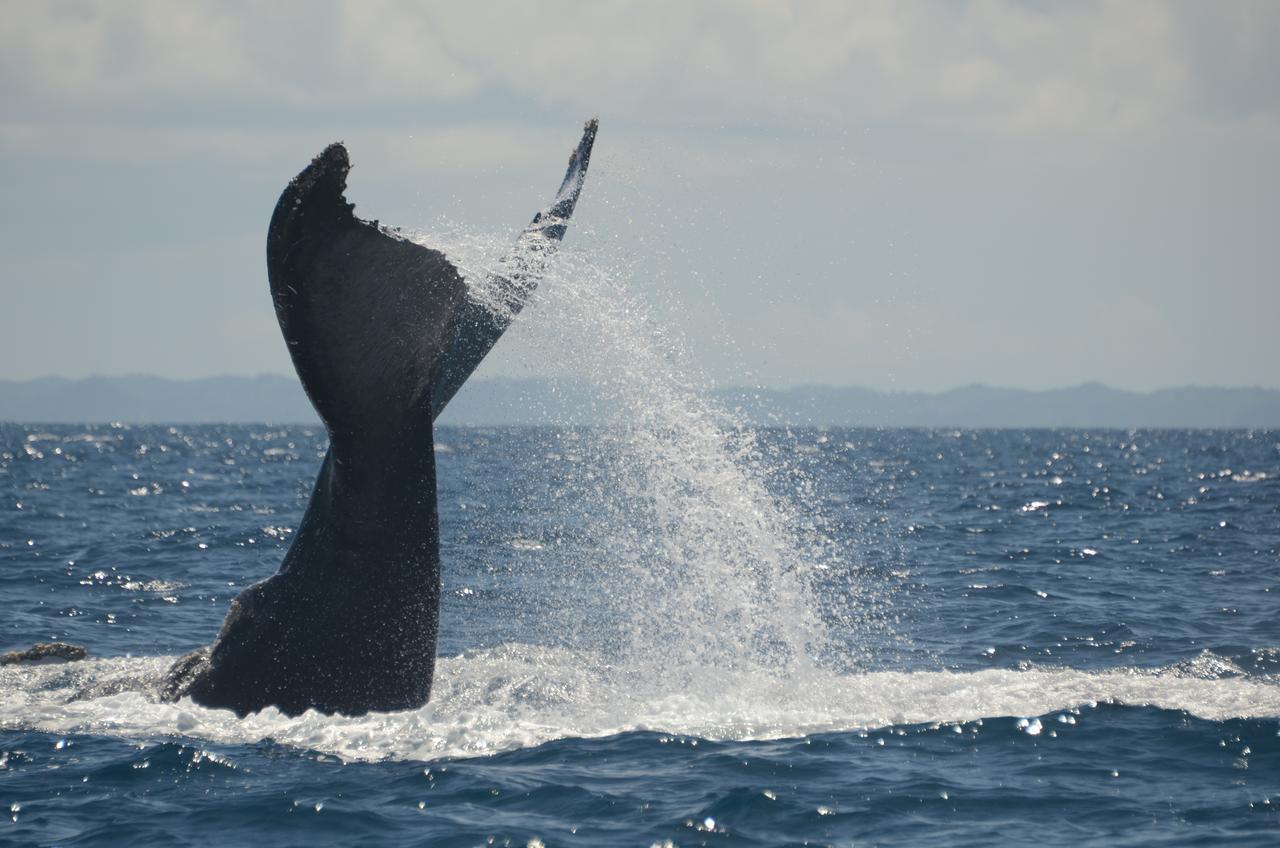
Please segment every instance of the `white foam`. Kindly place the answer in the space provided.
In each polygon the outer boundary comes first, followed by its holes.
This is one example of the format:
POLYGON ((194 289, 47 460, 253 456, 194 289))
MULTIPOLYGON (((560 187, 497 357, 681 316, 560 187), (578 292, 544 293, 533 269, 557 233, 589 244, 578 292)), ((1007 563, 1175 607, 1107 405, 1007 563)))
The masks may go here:
POLYGON ((631 731, 648 731, 717 740, 796 738, 824 732, 865 730, 898 725, 960 723, 995 717, 1039 717, 1101 701, 1181 710, 1207 720, 1280 717, 1280 686, 1253 678, 1189 676, 1174 669, 1089 672, 1072 669, 889 672, 843 675, 809 669, 804 675, 707 671, 694 688, 661 687, 628 671, 603 669, 594 657, 544 647, 509 645, 440 660, 432 703, 419 710, 351 718, 310 713, 291 719, 272 709, 240 720, 228 711, 203 709, 187 701, 167 705, 138 690, 68 701, 86 687, 108 688, 161 674, 173 658, 88 660, 63 666, 0 668, 0 729, 89 734, 144 740, 173 736, 224 744, 250 744, 266 739, 355 761, 418 760, 490 754, 566 738, 593 738, 631 731))

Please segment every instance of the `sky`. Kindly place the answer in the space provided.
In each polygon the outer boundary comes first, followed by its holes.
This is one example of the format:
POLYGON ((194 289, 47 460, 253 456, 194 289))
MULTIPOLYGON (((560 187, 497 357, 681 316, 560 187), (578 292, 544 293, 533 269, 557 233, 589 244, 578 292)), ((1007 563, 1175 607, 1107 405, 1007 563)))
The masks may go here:
MULTIPOLYGON (((1183 385, 1280 386, 1280 2, 1211 2, 745 2, 292 3, 0 2, 0 182, 4 187, 0 255, 0 379, 145 373, 173 377, 293 372, 267 297, 264 232, 276 199, 288 180, 331 140, 345 140, 354 164, 347 195, 361 216, 424 231, 460 229, 514 236, 553 193, 585 118, 600 116, 601 134, 567 245, 626 265, 633 287, 655 298, 711 378, 723 383, 858 385, 891 390, 939 390, 975 383, 1038 389, 1097 381, 1137 391, 1183 385)), ((528 363, 527 350, 497 347, 484 374, 555 373, 556 362, 528 363)))

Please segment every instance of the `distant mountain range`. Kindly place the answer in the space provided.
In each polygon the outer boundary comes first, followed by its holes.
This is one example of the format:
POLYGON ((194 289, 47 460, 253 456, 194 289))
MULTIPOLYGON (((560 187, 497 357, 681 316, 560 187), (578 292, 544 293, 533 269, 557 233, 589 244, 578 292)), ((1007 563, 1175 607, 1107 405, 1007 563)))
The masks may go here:
MULTIPOLYGON (((1249 428, 1280 427, 1280 389, 1179 387, 1140 394, 1091 383, 1068 388, 1034 391, 973 385, 938 393, 886 392, 854 387, 804 386, 786 389, 732 387, 713 392, 714 399, 752 424, 954 427, 1228 427, 1249 428)), ((0 421, 52 423, 123 422, 142 423, 241 422, 313 422, 317 419, 297 379, 290 377, 265 375, 176 380, 147 376, 34 379, 26 381, 0 381, 0 421)), ((484 426, 558 423, 589 424, 607 420, 613 405, 578 383, 537 379, 492 379, 472 381, 453 401, 440 423, 484 426)))

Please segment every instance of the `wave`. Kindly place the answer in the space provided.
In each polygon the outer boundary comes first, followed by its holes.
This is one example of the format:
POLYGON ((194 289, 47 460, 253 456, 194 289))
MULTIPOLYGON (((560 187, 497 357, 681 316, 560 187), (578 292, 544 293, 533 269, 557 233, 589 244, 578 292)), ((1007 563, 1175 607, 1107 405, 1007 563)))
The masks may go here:
MULTIPOLYGON (((1215 675, 1185 667, 1088 671, 1065 668, 968 671, 883 671, 841 675, 814 669, 793 673, 707 670, 689 687, 687 675, 678 689, 656 685, 651 676, 604 668, 592 657, 562 649, 512 644, 439 659, 432 702, 420 710, 353 717, 328 716, 312 712, 290 719, 272 708, 240 720, 228 711, 205 709, 188 701, 161 704, 148 687, 173 662, 171 657, 94 659, 70 665, 0 668, 0 729, 114 736, 133 739, 180 737, 221 744, 251 744, 267 740, 352 761, 423 760, 486 755, 567 738, 597 738, 640 730, 715 740, 758 740, 807 737, 816 733, 869 730, 900 725, 959 725, 997 717, 1037 718, 1059 712, 1061 721, 1074 724, 1082 708, 1104 702, 1182 711, 1210 721, 1280 717, 1280 685, 1269 679, 1215 675)), ((1029 732, 1039 731, 1042 722, 1028 721, 1029 732)))

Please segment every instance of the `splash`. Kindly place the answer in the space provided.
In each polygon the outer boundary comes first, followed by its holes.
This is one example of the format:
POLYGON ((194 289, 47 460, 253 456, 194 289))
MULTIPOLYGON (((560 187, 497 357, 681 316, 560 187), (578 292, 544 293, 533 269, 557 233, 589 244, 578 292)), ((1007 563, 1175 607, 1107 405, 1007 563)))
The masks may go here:
POLYGON ((874 672, 847 676, 816 669, 790 681, 762 672, 708 670, 710 684, 693 690, 625 691, 598 673, 591 657, 560 649, 518 645, 442 658, 432 702, 420 710, 349 718, 310 712, 292 719, 271 708, 241 720, 228 711, 203 709, 189 701, 162 703, 135 688, 139 679, 160 674, 173 658, 91 660, 67 666, 5 667, 0 670, 0 729, 19 728, 58 734, 83 733, 142 739, 176 736, 221 744, 251 744, 264 740, 334 755, 349 761, 416 760, 485 755, 566 738, 599 738, 627 732, 648 731, 713 740, 762 740, 915 725, 948 725, 978 734, 983 719, 1021 716, 1027 733, 1047 726, 1088 724, 1087 709, 1103 702, 1183 711, 1208 720, 1280 717, 1280 687, 1240 676, 1187 675, 1182 669, 1081 671, 1070 668, 965 672, 874 672), (68 699, 87 686, 96 690, 95 697, 68 699))
MULTIPOLYGON (((808 479, 777 449, 767 449, 744 421, 707 399, 708 383, 677 332, 658 318, 650 300, 634 291, 635 270, 596 251, 562 250, 519 325, 526 345, 557 367, 551 379, 592 407, 586 417, 600 424, 587 430, 582 448, 593 468, 590 532, 597 538, 598 559, 575 565, 579 572, 598 571, 590 603, 607 606, 619 632, 584 634, 597 645, 622 644, 619 667, 632 685, 692 687, 723 673, 798 674, 815 662, 837 657, 847 666, 857 663, 856 651, 831 649, 832 640, 815 599, 814 573, 850 567, 851 554, 821 530, 820 504, 808 479)), ((444 238, 444 250, 465 273, 471 297, 497 314, 510 309, 492 279, 501 269, 496 240, 456 235, 444 238)), ((869 625, 869 603, 885 598, 850 579, 840 602, 843 630, 869 625)), ((583 617, 599 628, 599 615, 583 617)), ((594 585, 584 573, 583 587, 594 585)))

